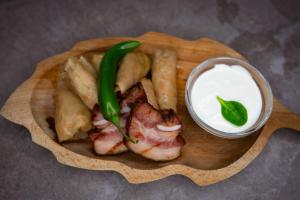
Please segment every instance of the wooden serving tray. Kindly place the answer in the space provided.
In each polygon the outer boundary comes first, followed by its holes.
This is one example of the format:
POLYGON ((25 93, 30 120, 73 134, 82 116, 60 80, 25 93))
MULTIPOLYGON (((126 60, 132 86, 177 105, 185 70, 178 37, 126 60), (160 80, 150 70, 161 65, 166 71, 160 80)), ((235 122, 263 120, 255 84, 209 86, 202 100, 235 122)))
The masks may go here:
POLYGON ((136 38, 120 37, 88 40, 77 43, 70 51, 51 57, 39 63, 36 70, 32 76, 13 92, 1 110, 1 115, 15 123, 25 126, 30 132, 34 142, 50 150, 62 164, 80 168, 96 170, 113 170, 119 172, 131 183, 143 183, 163 178, 175 174, 180 174, 188 177, 199 185, 207 185, 216 183, 230 177, 245 168, 263 149, 272 133, 278 128, 290 128, 300 131, 300 117, 287 110, 278 100, 274 99, 274 107, 272 115, 264 127, 259 131, 245 138, 231 140, 219 138, 209 134, 195 124, 189 115, 185 105, 184 97, 185 83, 191 70, 201 62, 211 57, 226 56, 244 59, 240 54, 225 45, 213 40, 205 38, 192 41, 185 40, 161 33, 151 32, 136 38), (132 39, 140 41, 144 44, 139 49, 151 55, 155 47, 166 47, 175 50, 178 56, 178 81, 177 81, 179 100, 178 112, 184 126, 183 135, 187 142, 182 151, 182 156, 172 162, 156 162, 148 160, 129 152, 116 156, 96 156, 92 151, 90 144, 86 142, 68 143, 61 144, 57 142, 56 137, 52 130, 48 128, 46 118, 54 114, 54 101, 53 97, 57 72, 60 65, 65 62, 67 58, 93 51, 103 51, 118 42, 132 39))

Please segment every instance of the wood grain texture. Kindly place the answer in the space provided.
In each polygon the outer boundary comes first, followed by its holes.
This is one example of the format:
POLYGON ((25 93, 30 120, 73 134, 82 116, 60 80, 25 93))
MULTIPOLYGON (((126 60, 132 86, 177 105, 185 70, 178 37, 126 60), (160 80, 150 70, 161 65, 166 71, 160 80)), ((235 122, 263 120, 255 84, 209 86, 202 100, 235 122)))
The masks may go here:
POLYGON ((189 115, 184 103, 184 90, 187 77, 191 70, 201 62, 211 57, 226 56, 244 59, 239 53, 220 43, 213 40, 204 38, 193 41, 184 40, 165 34, 151 32, 137 38, 111 38, 88 40, 77 43, 70 51, 49 58, 39 63, 36 70, 32 76, 14 91, 1 110, 1 115, 11 121, 26 127, 30 132, 34 142, 50 150, 56 157, 58 161, 64 164, 80 168, 95 170, 113 170, 122 174, 130 183, 143 183, 163 178, 175 174, 180 174, 188 177, 199 185, 209 185, 223 180, 237 173, 246 167, 263 149, 269 138, 276 129, 283 128, 291 128, 300 131, 300 117, 287 110, 278 100, 274 99, 274 107, 272 115, 264 127, 259 131, 247 137, 233 140, 218 138, 206 132, 195 124, 189 115), (93 51, 103 51, 117 42, 130 39, 135 39, 140 41, 144 44, 138 49, 151 55, 156 47, 166 47, 175 50, 178 56, 177 72, 178 100, 178 112, 183 122, 184 128, 183 135, 187 142, 183 149, 182 156, 174 161, 168 162, 156 162, 147 160, 130 152, 115 156, 97 156, 93 153, 89 142, 65 143, 61 144, 57 142, 55 134, 48 127, 46 120, 47 116, 53 116, 54 110, 54 104, 53 97, 58 69, 69 57, 87 53, 93 51))

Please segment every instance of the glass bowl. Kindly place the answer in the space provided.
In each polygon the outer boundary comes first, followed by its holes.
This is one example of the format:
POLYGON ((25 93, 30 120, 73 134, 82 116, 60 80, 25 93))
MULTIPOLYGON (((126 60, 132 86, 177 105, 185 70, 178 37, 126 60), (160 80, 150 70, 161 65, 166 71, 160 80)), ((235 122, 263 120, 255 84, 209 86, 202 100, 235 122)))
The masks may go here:
POLYGON ((195 68, 192 71, 189 75, 186 84, 185 93, 185 97, 186 105, 191 116, 196 123, 202 128, 208 132, 214 135, 219 137, 231 139, 244 137, 249 135, 259 130, 266 122, 270 116, 272 112, 273 106, 273 98, 272 91, 268 82, 264 77, 255 67, 243 60, 234 58, 226 57, 215 57, 217 58, 212 58, 205 61, 201 63, 195 68), (258 119, 254 125, 243 131, 232 133, 223 132, 215 129, 204 122, 201 119, 196 113, 191 103, 191 91, 197 78, 204 72, 213 68, 215 64, 226 64, 230 66, 233 65, 239 65, 246 69, 249 72, 259 88, 262 96, 262 110, 260 115, 258 119))

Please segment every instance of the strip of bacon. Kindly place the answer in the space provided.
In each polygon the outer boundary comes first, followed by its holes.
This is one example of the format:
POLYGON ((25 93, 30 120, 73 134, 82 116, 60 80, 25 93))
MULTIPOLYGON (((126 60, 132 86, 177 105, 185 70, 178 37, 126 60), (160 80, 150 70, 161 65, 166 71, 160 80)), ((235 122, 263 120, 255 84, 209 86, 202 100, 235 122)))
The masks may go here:
POLYGON ((110 123, 110 122, 106 120, 100 111, 100 108, 98 104, 96 104, 93 109, 92 112, 92 124, 98 129, 102 129, 109 125, 110 123))
MULTIPOLYGON (((93 143, 94 151, 98 154, 103 155, 107 155, 118 154, 127 151, 127 147, 125 145, 123 141, 123 136, 114 125, 110 122, 104 119, 103 115, 102 114, 98 105, 95 105, 92 111, 92 122, 93 124, 96 128, 90 132, 89 136, 91 140, 93 143)), ((121 126, 124 128, 126 125, 127 118, 121 117, 121 126)))
MULTIPOLYGON (((100 107, 97 105, 95 105, 92 112, 92 122, 96 129, 90 132, 90 139, 92 140, 95 152, 100 155, 117 154, 122 152, 127 151, 127 147, 125 145, 123 141, 123 136, 113 124, 105 119, 100 110, 100 107)), ((121 126, 125 131, 127 121, 129 117, 131 109, 139 102, 142 102, 146 100, 146 95, 141 85, 137 83, 137 85, 133 87, 123 95, 120 105, 121 105, 121 126)))
POLYGON ((167 110, 159 111, 154 108, 148 103, 143 103, 136 105, 132 111, 130 120, 127 124, 128 133, 131 138, 139 141, 136 145, 130 142, 126 142, 127 147, 134 152, 152 160, 161 161, 171 160, 176 158, 180 155, 180 151, 182 147, 185 143, 183 138, 179 134, 181 130, 181 125, 180 121, 177 116, 173 110, 167 110), (175 129, 168 129, 168 131, 162 131, 156 126, 159 125, 166 127, 180 127, 175 129))
POLYGON ((93 143, 94 150, 97 154, 104 155, 109 155, 118 154, 127 151, 127 147, 125 145, 123 141, 123 137, 122 137, 117 129, 111 124, 112 125, 107 126, 105 129, 100 131, 96 129, 91 131, 89 135, 93 143))
POLYGON ((146 94, 141 84, 139 83, 138 83, 129 90, 128 91, 124 93, 122 100, 120 104, 121 110, 121 114, 124 114, 129 116, 131 109, 137 104, 142 102, 146 102, 147 100, 146 94))

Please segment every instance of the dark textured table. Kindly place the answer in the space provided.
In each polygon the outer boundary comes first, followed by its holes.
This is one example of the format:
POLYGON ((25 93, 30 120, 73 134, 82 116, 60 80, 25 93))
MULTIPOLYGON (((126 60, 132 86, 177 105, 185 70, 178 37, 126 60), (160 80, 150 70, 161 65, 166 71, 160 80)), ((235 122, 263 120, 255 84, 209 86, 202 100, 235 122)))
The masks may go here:
MULTIPOLYGON (((0 81, 0 105, 2 106, 14 89, 32 74, 36 63, 43 59, 67 50, 77 41, 93 38, 112 36, 137 36, 149 31, 164 32, 187 39, 196 39, 200 37, 210 37, 226 43, 246 56, 263 74, 269 80, 275 96, 294 112, 300 114, 300 2, 296 0, 292 1, 269 0, 247 1, 230 1, 224 0, 208 1, 162 1, 106 1, 52 0, 45 1, 37 0, 0 1, 0 81)), ((279 130, 271 139, 261 155, 242 172, 227 180, 211 186, 199 187, 183 176, 173 176, 151 183, 135 185, 129 184, 119 173, 82 170, 59 164, 50 152, 32 143, 30 136, 25 128, 11 123, 0 117, 0 199, 101 199, 245 199, 279 199, 300 200, 300 133, 289 130, 279 130)))

